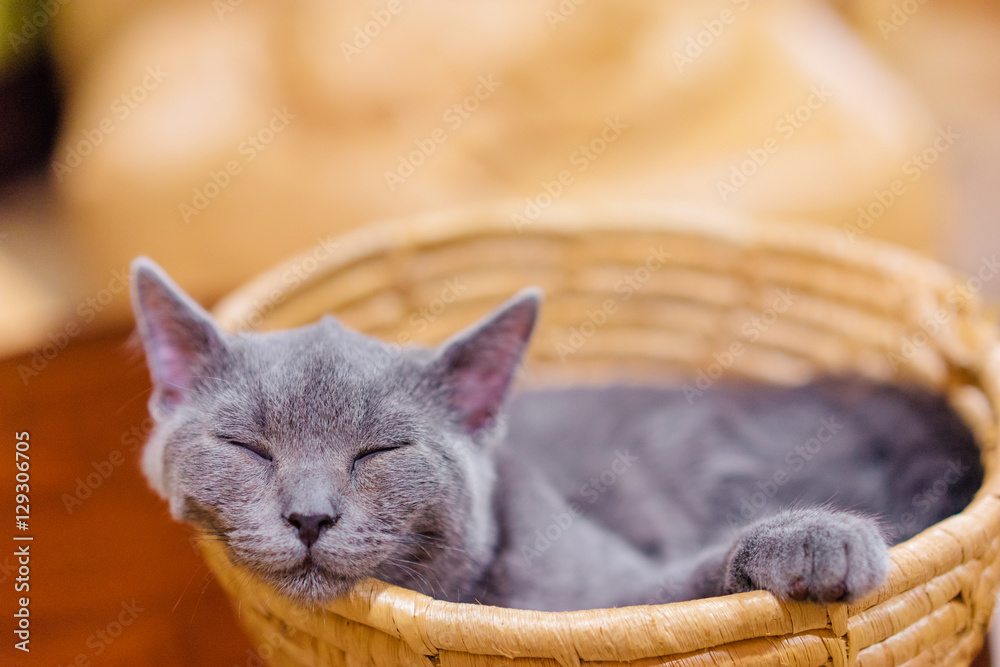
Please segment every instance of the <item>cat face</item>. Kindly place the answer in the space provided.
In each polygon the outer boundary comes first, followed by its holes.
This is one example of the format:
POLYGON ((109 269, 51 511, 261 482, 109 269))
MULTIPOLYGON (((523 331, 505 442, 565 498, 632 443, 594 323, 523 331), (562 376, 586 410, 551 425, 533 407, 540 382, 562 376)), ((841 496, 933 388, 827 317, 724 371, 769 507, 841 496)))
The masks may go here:
POLYGON ((492 552, 495 532, 490 505, 494 474, 488 445, 494 422, 534 324, 538 307, 538 294, 527 292, 435 350, 399 350, 344 328, 333 317, 295 330, 236 336, 221 331, 206 312, 181 292, 151 261, 140 259, 133 266, 133 301, 154 384, 150 407, 157 424, 143 453, 143 468, 153 487, 169 501, 172 514, 224 542, 231 559, 291 597, 304 602, 322 602, 347 590, 356 581, 371 576, 444 598, 476 581, 492 552))

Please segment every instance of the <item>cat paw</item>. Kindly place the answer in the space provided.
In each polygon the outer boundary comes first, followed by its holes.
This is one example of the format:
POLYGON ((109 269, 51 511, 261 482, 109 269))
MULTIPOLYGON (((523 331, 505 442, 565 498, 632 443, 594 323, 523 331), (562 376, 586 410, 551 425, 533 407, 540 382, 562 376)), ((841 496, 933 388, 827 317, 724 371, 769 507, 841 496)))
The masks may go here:
POLYGON ((723 585, 727 593, 763 589, 785 598, 823 602, 843 601, 859 598, 874 590, 884 582, 888 574, 890 562, 887 545, 874 521, 851 513, 825 510, 799 510, 786 512, 764 520, 748 528, 729 555, 723 585))

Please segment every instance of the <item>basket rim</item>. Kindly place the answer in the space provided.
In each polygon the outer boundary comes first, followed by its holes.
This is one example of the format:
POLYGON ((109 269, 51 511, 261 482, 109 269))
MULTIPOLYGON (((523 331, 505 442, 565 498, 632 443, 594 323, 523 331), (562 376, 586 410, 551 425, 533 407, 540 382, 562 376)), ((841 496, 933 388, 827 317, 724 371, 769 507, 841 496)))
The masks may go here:
MULTIPOLYGON (((574 633, 611 627, 627 618, 633 627, 655 628, 659 634, 698 616, 726 619, 725 642, 761 636, 759 625, 749 622, 748 606, 774 619, 800 626, 808 617, 842 636, 847 630, 847 618, 917 585, 898 568, 900 560, 919 558, 921 553, 942 552, 941 541, 947 542, 948 558, 968 558, 968 547, 958 536, 971 520, 985 531, 1000 518, 996 466, 988 468, 979 492, 966 509, 889 549, 893 565, 889 580, 866 598, 848 603, 815 604, 781 600, 769 592, 761 591, 664 604, 561 612, 514 609, 470 603, 445 602, 371 578, 358 583, 352 590, 317 609, 329 611, 400 638, 419 653, 467 649, 488 633, 495 654, 509 656, 541 655, 531 651, 544 646, 549 655, 557 645, 560 664, 579 664, 574 633), (411 619, 421 616, 420 628, 411 619)), ((629 231, 669 232, 722 241, 739 247, 804 252, 892 277, 904 275, 936 291, 950 289, 963 274, 912 250, 873 238, 850 239, 841 230, 806 221, 768 219, 705 204, 606 201, 593 203, 554 203, 533 220, 525 235, 563 236, 589 232, 621 232, 621 222, 627 221, 629 231)), ((316 284, 345 265, 377 253, 450 241, 491 232, 510 234, 514 224, 510 213, 523 208, 523 201, 501 201, 387 219, 334 236, 343 252, 317 260, 319 266, 284 295, 289 297, 316 284)), ((236 330, 252 306, 271 293, 283 274, 312 253, 308 250, 275 266, 220 300, 212 310, 225 330, 236 330)), ((1000 345, 994 328, 983 342, 984 356, 980 369, 1000 370, 1000 345)), ((660 655, 664 645, 614 649, 624 661, 660 655)), ((204 545, 215 554, 209 559, 236 569, 218 544, 204 545)), ((982 308, 977 294, 966 305, 976 313, 982 308)))
MULTIPOLYGON (((518 229, 518 236, 571 236, 583 231, 610 233, 621 230, 619 222, 626 219, 632 231, 666 231, 722 241, 747 249, 764 246, 775 251, 800 251, 807 249, 818 257, 841 262, 870 271, 880 268, 886 276, 906 272, 909 279, 916 277, 939 288, 949 288, 960 273, 913 250, 874 238, 848 238, 846 232, 800 218, 752 216, 722 206, 692 202, 605 201, 589 203, 554 203, 529 222, 527 234, 518 229)), ((241 326, 243 314, 272 294, 287 272, 314 258, 318 266, 286 292, 286 297, 316 285, 344 265, 377 253, 439 243, 485 232, 508 234, 515 224, 511 217, 524 202, 503 200, 491 203, 467 205, 404 216, 385 218, 325 238, 328 243, 332 238, 338 253, 316 259, 309 248, 279 263, 221 298, 211 311, 226 330, 241 326)))

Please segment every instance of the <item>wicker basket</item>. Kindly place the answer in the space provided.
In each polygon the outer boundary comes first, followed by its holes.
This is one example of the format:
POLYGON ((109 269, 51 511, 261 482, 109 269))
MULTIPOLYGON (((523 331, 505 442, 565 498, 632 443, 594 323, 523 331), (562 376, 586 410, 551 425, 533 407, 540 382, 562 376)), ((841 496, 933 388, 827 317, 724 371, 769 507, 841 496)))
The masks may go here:
POLYGON ((749 377, 773 383, 799 383, 822 371, 852 371, 883 379, 916 379, 946 392, 977 434, 987 471, 984 486, 968 509, 893 548, 890 580, 873 595, 851 604, 818 605, 780 601, 764 591, 672 604, 562 613, 536 612, 442 602, 370 579, 322 609, 297 608, 233 567, 215 541, 204 544, 204 555, 236 602, 261 658, 274 665, 737 665, 894 665, 967 664, 982 645, 1000 578, 1000 510, 995 447, 1000 406, 1000 359, 994 331, 973 294, 982 287, 907 251, 824 227, 756 223, 714 210, 659 206, 553 207, 529 224, 513 224, 510 205, 466 210, 371 226, 328 240, 234 293, 216 308, 223 325, 231 329, 282 328, 307 323, 330 311, 350 326, 392 342, 439 342, 527 284, 543 286, 548 296, 523 381, 683 381, 705 388, 718 378, 749 377), (779 310, 782 297, 793 305, 779 310))

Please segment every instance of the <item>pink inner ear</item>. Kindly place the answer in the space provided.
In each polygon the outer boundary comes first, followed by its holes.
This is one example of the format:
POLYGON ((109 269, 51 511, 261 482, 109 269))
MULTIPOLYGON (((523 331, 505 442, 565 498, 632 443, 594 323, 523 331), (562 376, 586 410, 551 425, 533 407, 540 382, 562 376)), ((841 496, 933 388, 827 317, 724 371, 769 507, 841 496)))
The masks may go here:
POLYGON ((473 434, 495 421, 533 328, 537 311, 537 297, 526 295, 515 301, 451 345, 444 355, 445 363, 443 381, 449 390, 449 402, 468 433, 473 434))
POLYGON ((155 359, 150 360, 154 367, 154 373, 158 383, 160 396, 165 405, 172 406, 180 402, 184 392, 193 385, 195 356, 190 350, 184 350, 173 347, 171 343, 163 341, 162 336, 155 336, 155 359))
POLYGON ((463 416, 463 424, 469 432, 473 433, 487 426, 494 420, 511 378, 511 373, 490 365, 474 366, 456 370, 453 376, 453 391, 452 404, 463 416))
POLYGON ((158 283, 144 286, 143 315, 146 328, 146 346, 148 358, 160 403, 170 408, 181 402, 185 392, 193 387, 214 350, 214 338, 210 330, 211 325, 188 307, 180 296, 170 292, 168 287, 158 283))

